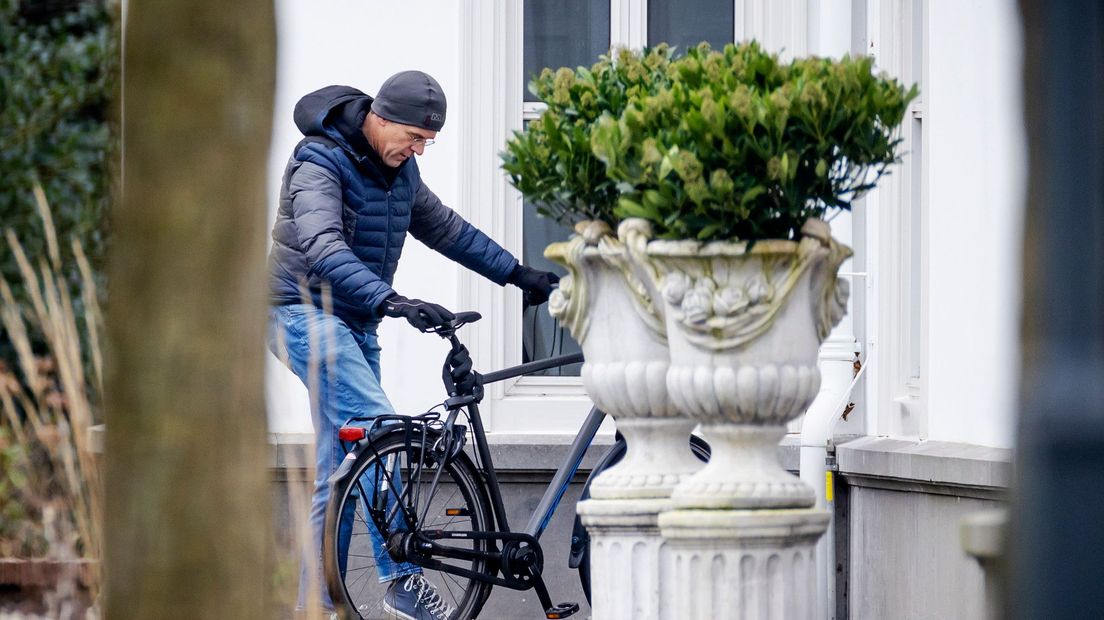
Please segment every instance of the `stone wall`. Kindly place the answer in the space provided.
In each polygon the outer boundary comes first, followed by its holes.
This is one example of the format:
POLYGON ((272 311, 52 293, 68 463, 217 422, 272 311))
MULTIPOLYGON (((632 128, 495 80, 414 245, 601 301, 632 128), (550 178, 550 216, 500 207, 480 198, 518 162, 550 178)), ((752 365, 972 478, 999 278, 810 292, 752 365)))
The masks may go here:
POLYGON ((965 515, 1001 506, 1011 479, 1011 450, 933 441, 921 442, 865 437, 837 447, 839 473, 837 485, 837 564, 837 618, 922 619, 983 619, 990 613, 984 574, 978 562, 963 551, 961 544, 961 520, 965 515))

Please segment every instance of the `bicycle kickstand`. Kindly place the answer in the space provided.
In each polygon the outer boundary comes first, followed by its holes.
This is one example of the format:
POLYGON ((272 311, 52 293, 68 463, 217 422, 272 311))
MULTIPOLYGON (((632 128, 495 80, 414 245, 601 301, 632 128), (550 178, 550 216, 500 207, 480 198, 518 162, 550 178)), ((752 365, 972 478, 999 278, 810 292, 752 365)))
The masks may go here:
POLYGON ((580 608, 579 604, 574 602, 566 602, 553 605, 549 593, 542 576, 531 567, 529 571, 533 581, 533 586, 540 602, 545 611, 546 618, 550 620, 557 620, 571 616, 578 612, 580 608))

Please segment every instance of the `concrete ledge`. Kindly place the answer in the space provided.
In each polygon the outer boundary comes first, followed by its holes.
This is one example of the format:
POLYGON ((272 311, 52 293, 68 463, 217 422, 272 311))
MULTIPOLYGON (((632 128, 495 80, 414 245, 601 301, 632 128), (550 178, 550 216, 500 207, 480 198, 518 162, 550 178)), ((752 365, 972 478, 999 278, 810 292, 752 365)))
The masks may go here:
MULTIPOLYGON (((562 434, 524 434, 492 433, 487 436, 497 470, 522 472, 555 471, 565 458, 574 436, 562 434)), ((269 448, 268 467, 282 470, 306 468, 310 464, 307 456, 307 449, 315 439, 313 433, 269 433, 268 438, 269 448)), ((785 469, 792 472, 798 472, 800 460, 800 436, 795 434, 785 435, 779 445, 779 459, 785 469)), ((613 442, 613 435, 599 434, 587 452, 580 467, 580 472, 589 472, 613 442)), ((101 424, 89 429, 89 437, 94 453, 103 454, 105 426, 101 424)))
MULTIPOLYGON (((487 435, 493 461, 497 470, 521 472, 554 471, 561 465, 566 457, 574 437, 573 435, 551 434, 508 434, 490 433, 487 435)), ((587 451, 579 468, 581 472, 589 472, 614 442, 613 435, 601 434, 596 437, 587 451)))
POLYGON ((879 437, 864 437, 837 446, 836 453, 839 473, 853 486, 866 486, 889 489, 977 497, 985 499, 1001 499, 1010 485, 1012 473, 1012 450, 967 444, 933 441, 912 441, 879 437))
MULTIPOLYGON (((524 473, 555 471, 565 459, 574 436, 562 434, 525 434, 491 433, 487 436, 496 470, 524 473)), ((307 449, 313 440, 313 433, 273 434, 268 435, 271 448, 269 466, 279 469, 308 467, 307 449)), ((795 472, 799 470, 800 454, 800 436, 788 435, 779 443, 779 459, 785 469, 795 472)), ((613 443, 613 435, 599 434, 585 455, 579 471, 589 473, 613 443)))
POLYGON ((268 463, 270 467, 281 469, 305 468, 314 465, 308 457, 308 448, 312 448, 314 440, 314 433, 269 433, 268 437, 269 445, 269 458, 268 463))

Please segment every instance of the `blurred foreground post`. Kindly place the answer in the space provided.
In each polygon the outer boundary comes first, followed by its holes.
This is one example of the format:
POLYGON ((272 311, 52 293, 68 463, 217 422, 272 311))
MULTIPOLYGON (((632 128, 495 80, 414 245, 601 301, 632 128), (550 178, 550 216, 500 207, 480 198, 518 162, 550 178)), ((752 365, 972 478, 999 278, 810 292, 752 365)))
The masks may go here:
POLYGON ((1022 415, 1017 442, 1017 477, 1012 511, 1013 531, 1008 544, 1012 565, 1007 611, 1010 618, 1104 618, 1104 492, 1104 300, 1104 5, 1096 0, 1021 0, 1025 47, 1025 107, 1029 152, 1029 190, 1025 234, 1022 415))
POLYGON ((263 0, 129 1, 127 8, 124 61, 123 117, 124 161, 122 196, 113 213, 114 237, 109 269, 106 471, 105 583, 107 618, 264 618, 272 574, 268 569, 271 513, 266 474, 266 425, 262 394, 264 302, 265 172, 273 106, 275 41, 273 4, 263 0))

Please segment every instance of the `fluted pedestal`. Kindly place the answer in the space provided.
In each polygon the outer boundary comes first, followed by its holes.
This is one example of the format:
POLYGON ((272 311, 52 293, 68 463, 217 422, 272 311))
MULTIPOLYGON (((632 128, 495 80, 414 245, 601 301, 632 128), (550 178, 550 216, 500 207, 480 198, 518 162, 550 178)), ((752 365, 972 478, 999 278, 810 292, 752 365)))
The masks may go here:
POLYGON ((665 566, 661 570, 664 581, 678 585, 663 591, 668 613, 664 617, 686 620, 744 619, 749 620, 804 620, 816 617, 815 544, 828 526, 829 512, 815 509, 759 510, 676 510, 662 513, 657 520, 664 541, 661 545, 665 566))
POLYGON ((667 545, 660 535, 657 523, 658 514, 671 505, 666 499, 639 499, 633 500, 591 499, 580 503, 576 509, 590 535, 592 617, 596 620, 656 620, 679 617, 665 604, 671 601, 671 593, 679 587, 666 576, 664 568, 669 563, 667 545))

